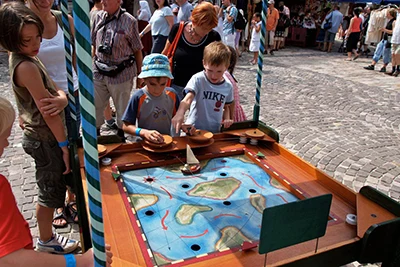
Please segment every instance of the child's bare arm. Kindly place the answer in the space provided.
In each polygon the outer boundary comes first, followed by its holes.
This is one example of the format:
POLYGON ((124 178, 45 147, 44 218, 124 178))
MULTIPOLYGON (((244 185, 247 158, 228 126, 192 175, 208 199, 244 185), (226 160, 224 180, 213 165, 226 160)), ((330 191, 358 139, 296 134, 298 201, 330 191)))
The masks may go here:
POLYGON ((49 93, 49 97, 44 98, 39 101, 43 104, 42 105, 41 109, 45 114, 49 114, 51 116, 55 116, 62 112, 64 109, 68 104, 68 98, 63 90, 59 89, 53 80, 52 82, 54 86, 57 90, 58 95, 56 96, 53 95, 49 93))
POLYGON ((233 116, 231 114, 233 113, 234 107, 234 100, 233 102, 225 106, 223 113, 223 124, 224 128, 229 128, 233 123, 233 116))
POLYGON ((227 109, 229 109, 229 114, 231 119, 233 120, 234 116, 235 107, 235 103, 233 102, 229 104, 228 104, 225 105, 226 110, 227 109))
MULTIPOLYGON (((26 87, 33 98, 47 125, 48 126, 58 142, 64 142, 67 140, 63 123, 62 122, 61 116, 51 116, 45 113, 41 108, 43 104, 40 100, 49 96, 49 92, 45 89, 39 69, 33 62, 24 61, 16 67, 14 77, 15 81, 19 86, 26 87)), ((67 173, 70 171, 69 158, 69 153, 68 148, 65 146, 61 148, 63 152, 63 159, 66 166, 66 171, 63 173, 67 173)))
POLYGON ((177 135, 182 125, 183 124, 184 116, 187 110, 189 109, 192 102, 195 96, 195 93, 191 91, 189 91, 181 102, 175 116, 172 118, 171 123, 174 128, 175 128, 177 135))

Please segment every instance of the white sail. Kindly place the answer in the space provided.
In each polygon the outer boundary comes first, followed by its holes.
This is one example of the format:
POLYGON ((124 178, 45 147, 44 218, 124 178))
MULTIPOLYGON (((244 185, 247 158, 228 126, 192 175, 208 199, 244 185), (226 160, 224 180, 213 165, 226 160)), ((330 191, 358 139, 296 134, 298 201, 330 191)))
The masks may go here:
POLYGON ((194 154, 189 145, 187 145, 186 154, 187 160, 187 164, 199 164, 199 163, 198 159, 194 156, 194 154))

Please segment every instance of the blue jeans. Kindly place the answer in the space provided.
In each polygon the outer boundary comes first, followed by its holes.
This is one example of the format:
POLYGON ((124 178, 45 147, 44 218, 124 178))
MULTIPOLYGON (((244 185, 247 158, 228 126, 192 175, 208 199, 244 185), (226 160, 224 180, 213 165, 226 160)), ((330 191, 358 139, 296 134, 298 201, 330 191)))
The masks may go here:
POLYGON ((378 62, 383 55, 383 61, 384 65, 386 65, 390 63, 391 59, 391 49, 386 47, 387 40, 381 40, 378 44, 375 50, 374 56, 373 57, 373 61, 378 62))

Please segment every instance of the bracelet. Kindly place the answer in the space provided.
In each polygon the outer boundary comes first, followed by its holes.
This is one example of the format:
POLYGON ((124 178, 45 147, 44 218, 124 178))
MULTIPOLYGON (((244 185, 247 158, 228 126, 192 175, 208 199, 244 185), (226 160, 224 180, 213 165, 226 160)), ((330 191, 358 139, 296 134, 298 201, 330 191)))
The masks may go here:
POLYGON ((142 128, 137 127, 135 131, 135 135, 138 136, 140 136, 140 130, 141 132, 142 128))
POLYGON ((66 140, 62 142, 58 142, 58 145, 60 148, 68 146, 69 143, 68 140, 66 140))
POLYGON ((65 254, 64 256, 66 263, 66 267, 76 267, 76 260, 73 254, 65 254))

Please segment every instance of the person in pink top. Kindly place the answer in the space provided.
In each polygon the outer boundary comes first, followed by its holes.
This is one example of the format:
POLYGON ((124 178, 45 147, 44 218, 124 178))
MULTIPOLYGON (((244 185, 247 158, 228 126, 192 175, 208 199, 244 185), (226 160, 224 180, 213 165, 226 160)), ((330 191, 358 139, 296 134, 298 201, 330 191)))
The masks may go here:
POLYGON ((233 120, 234 122, 238 122, 247 120, 246 116, 240 103, 239 89, 237 83, 237 81, 233 75, 233 73, 237 60, 237 56, 236 51, 233 47, 229 46, 231 53, 230 63, 229 66, 227 70, 224 74, 224 78, 230 81, 233 86, 234 101, 232 105, 234 105, 234 107, 230 109, 230 117, 234 119, 233 120))
POLYGON ((359 16, 360 14, 360 10, 359 8, 355 8, 353 12, 354 16, 350 21, 350 24, 346 34, 347 41, 347 45, 346 45, 348 57, 347 57, 346 61, 350 61, 355 60, 360 56, 357 52, 357 45, 360 38, 360 36, 362 20, 359 16), (352 53, 354 53, 356 57, 352 58, 352 57, 352 53))

